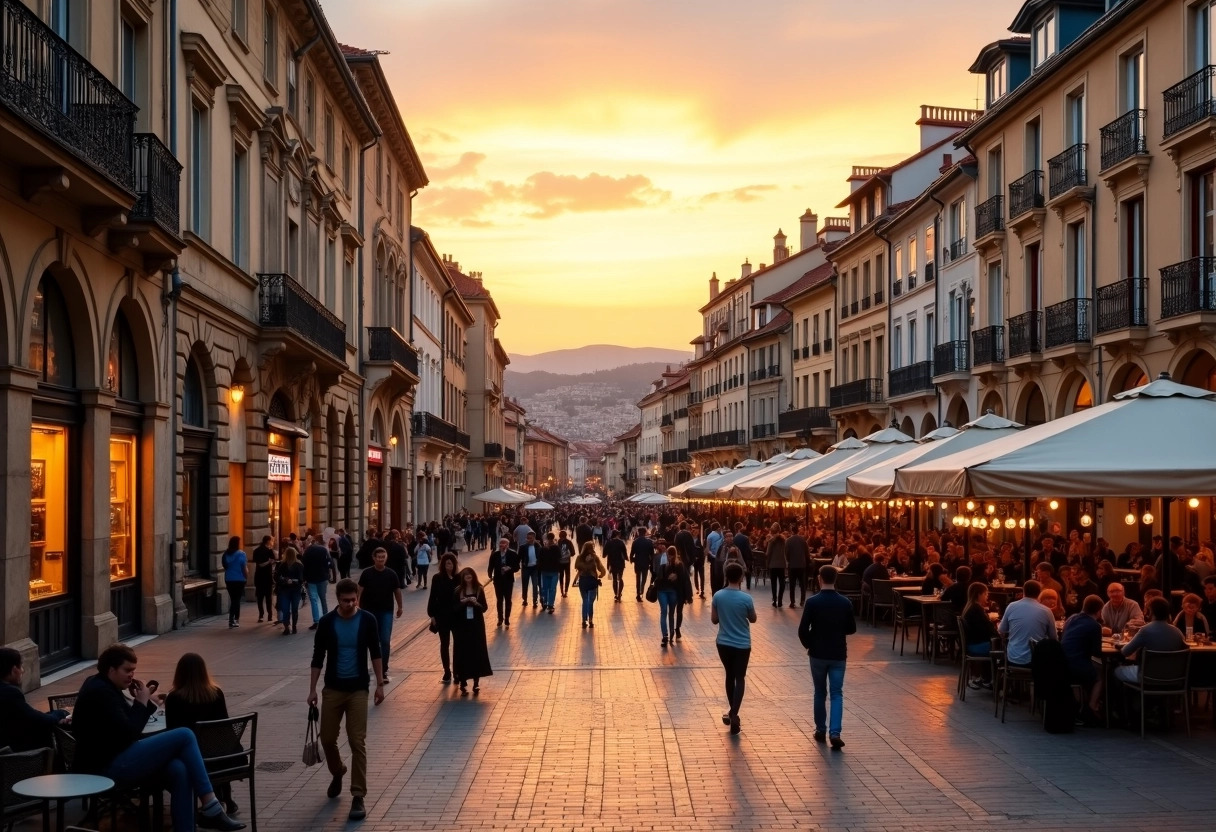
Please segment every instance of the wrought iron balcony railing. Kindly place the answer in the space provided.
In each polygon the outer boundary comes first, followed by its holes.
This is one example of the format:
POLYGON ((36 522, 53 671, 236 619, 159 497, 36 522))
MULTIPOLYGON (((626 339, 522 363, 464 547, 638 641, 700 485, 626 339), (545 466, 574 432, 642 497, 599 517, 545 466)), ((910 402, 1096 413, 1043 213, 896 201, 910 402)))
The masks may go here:
POLYGON ((1004 325, 994 325, 972 332, 972 360, 974 366, 1005 362, 1004 325))
POLYGON ((674 417, 672 413, 663 414, 661 421, 661 427, 669 427, 674 425, 674 417))
POLYGON ((862 379, 831 387, 829 393, 829 404, 831 408, 839 408, 884 402, 882 379, 869 378, 862 379))
POLYGON ((931 261, 925 264, 924 271, 924 282, 928 283, 934 280, 936 275, 936 270, 935 263, 931 261))
POLYGON ((345 361, 346 353, 345 324, 334 315, 287 273, 260 273, 258 277, 260 285, 260 299, 259 322, 263 327, 286 329, 306 340, 340 361, 345 361))
POLYGON ((1043 170, 1032 170, 1009 185, 1009 208, 1008 215, 1010 220, 1017 218, 1035 209, 1044 208, 1043 183, 1043 170))
POLYGON ((1053 199, 1076 187, 1088 185, 1086 162, 1087 143, 1076 143, 1049 161, 1049 196, 1053 199))
POLYGON ((1167 90, 1163 93, 1164 109, 1164 135, 1167 139, 1207 118, 1216 117, 1216 66, 1208 65, 1167 90))
POLYGON ((933 361, 922 361, 898 369, 890 370, 888 374, 888 385, 887 394, 892 397, 933 390, 933 361))
POLYGON ((969 343, 965 340, 955 340, 936 345, 934 349, 934 371, 936 375, 942 375, 959 372, 965 372, 969 370, 969 343))
POLYGON ((823 350, 825 354, 832 351, 833 342, 833 338, 825 338, 823 344, 823 350))
POLYGON ((485 443, 484 448, 484 457, 490 459, 502 459, 504 455, 504 450, 501 443, 485 443))
POLYGON ((758 440, 768 438, 776 435, 776 424, 772 423, 756 425, 752 426, 752 440, 758 440))
POLYGON ((967 240, 965 236, 952 242, 947 250, 947 260, 951 262, 960 258, 966 254, 967 250, 967 240))
POLYGON ((469 449, 470 445, 469 434, 459 431, 455 425, 443 419, 428 412, 422 411, 414 414, 412 421, 412 432, 414 436, 421 436, 433 438, 454 445, 469 449))
POLYGON ((861 308, 863 311, 869 309, 871 305, 871 298, 868 294, 865 296, 863 296, 860 302, 861 304, 861 308))
POLYGON ((903 291, 903 279, 899 278, 894 281, 892 285, 892 291, 891 293, 893 298, 901 296, 903 291))
POLYGON ((504 459, 508 465, 515 465, 517 457, 516 456, 516 451, 512 448, 506 448, 504 451, 504 459))
POLYGON ((800 409, 784 411, 778 414, 778 431, 783 434, 790 433, 806 434, 815 429, 831 429, 833 424, 827 408, 823 407, 805 407, 800 409))
POLYGON ((747 444, 747 434, 745 430, 729 430, 701 436, 698 441, 699 449, 704 450, 717 448, 743 446, 747 444))
POLYGON ((180 234, 179 195, 182 166, 155 134, 140 133, 133 136, 133 188, 138 198, 130 213, 131 222, 152 222, 175 237, 180 234))
POLYGON ((879 288, 874 293, 874 301, 875 305, 883 303, 884 299, 884 293, 883 289, 879 288))
POLYGON ((1097 310, 1096 330, 1097 334, 1133 327, 1147 326, 1147 290, 1148 280, 1144 278, 1129 278, 1110 285, 1099 287, 1096 292, 1097 310))
POLYGON ((1032 310, 1008 319, 1009 335, 1009 358, 1017 357, 1042 352, 1042 322, 1043 314, 1042 310, 1032 310))
POLYGON ((1074 298, 1046 307, 1046 329, 1045 346, 1049 349, 1070 344, 1087 343, 1093 338, 1090 318, 1092 302, 1087 298, 1074 298))
POLYGON ((684 463, 688 462, 690 458, 688 448, 664 451, 662 454, 662 464, 667 465, 684 463))
POLYGON ((997 233, 1004 230, 1004 196, 997 194, 975 207, 975 220, 976 226, 975 233, 977 238, 983 237, 989 234, 997 233))
POLYGON ((417 351, 392 327, 368 327, 368 357, 370 361, 390 361, 416 377, 419 377, 419 364, 417 351))
POLYGON ((1146 119, 1147 111, 1142 108, 1129 111, 1101 129, 1101 168, 1105 170, 1133 156, 1147 154, 1146 119))
POLYGON ((1216 311, 1216 257, 1197 257, 1161 269, 1161 290, 1162 318, 1166 319, 1192 313, 1216 311))

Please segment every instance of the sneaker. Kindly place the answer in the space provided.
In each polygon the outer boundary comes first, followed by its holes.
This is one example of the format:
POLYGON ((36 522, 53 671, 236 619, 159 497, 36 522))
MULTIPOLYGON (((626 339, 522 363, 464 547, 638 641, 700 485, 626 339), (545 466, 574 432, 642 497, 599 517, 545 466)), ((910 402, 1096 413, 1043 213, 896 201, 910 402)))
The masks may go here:
POLYGON ((345 769, 343 771, 332 776, 331 781, 327 790, 327 797, 331 799, 337 798, 342 793, 342 786, 345 769))
POLYGON ((844 747, 845 745, 844 741, 842 740, 840 736, 831 736, 830 739, 830 745, 833 750, 838 750, 844 747))
POLYGON ((980 680, 975 679, 971 679, 968 683, 968 687, 973 690, 977 690, 981 689, 981 684, 980 680))
POLYGON ((827 737, 826 732, 822 731, 814 731, 813 737, 816 742, 822 743, 826 742, 827 737))
POLYGON ((316 630, 318 628, 318 624, 314 622, 308 629, 312 631, 316 630))
POLYGON ((351 807, 347 818, 352 821, 362 821, 366 816, 366 811, 363 797, 359 796, 355 796, 352 800, 351 807))
POLYGON ((721 718, 723 724, 729 726, 730 722, 730 716, 729 712, 723 713, 721 718))
POLYGON ((246 825, 229 817, 221 810, 212 815, 207 815, 200 812, 197 816, 195 825, 199 828, 217 830, 224 832, 236 832, 246 827, 246 825))
POLYGON ((452 676, 450 672, 444 672, 442 679, 442 684, 450 684, 452 680, 452 676))

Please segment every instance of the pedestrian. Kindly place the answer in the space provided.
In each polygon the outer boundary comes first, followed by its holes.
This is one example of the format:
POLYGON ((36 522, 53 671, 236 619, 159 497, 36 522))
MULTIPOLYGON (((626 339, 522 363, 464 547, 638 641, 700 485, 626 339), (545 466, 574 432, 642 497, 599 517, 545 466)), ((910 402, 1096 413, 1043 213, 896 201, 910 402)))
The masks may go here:
POLYGON ((810 550, 802 528, 798 527, 795 533, 785 540, 785 546, 786 558, 788 566, 790 597, 789 607, 794 608, 796 591, 800 593, 799 605, 804 604, 806 597, 807 567, 810 557, 810 550))
POLYGON ((385 695, 379 636, 375 616, 358 608, 359 587, 352 579, 343 579, 336 586, 337 609, 322 617, 315 635, 307 704, 316 707, 318 699, 316 687, 324 668, 324 685, 321 698, 320 740, 332 779, 326 794, 331 799, 339 797, 346 769, 337 742, 343 718, 351 753, 351 771, 350 790, 352 801, 348 817, 352 821, 362 821, 366 815, 364 804, 367 786, 366 734, 367 730, 367 695, 371 680, 367 666, 369 656, 375 677, 374 704, 381 705, 385 695))
POLYGON ((283 551, 283 558, 276 568, 276 584, 278 589, 280 621, 284 626, 284 636, 297 632, 298 616, 302 589, 304 582, 304 573, 296 548, 287 545, 283 551))
MULTIPOLYGON (((229 715, 223 691, 211 679, 205 661, 201 655, 192 652, 183 654, 176 665, 172 688, 163 701, 166 729, 184 728, 193 730, 198 722, 228 719, 229 715)), ((232 798, 231 783, 216 784, 215 792, 224 804, 227 815, 235 815, 239 808, 232 798)))
POLYGON ((560 582, 561 596, 566 599, 571 583, 571 571, 575 553, 574 545, 570 540, 565 530, 559 530, 558 546, 560 551, 560 582))
POLYGON ((230 629, 239 627, 240 605, 245 593, 249 575, 248 557, 241 547, 241 540, 239 536, 231 536, 225 551, 221 557, 221 565, 224 571, 225 583, 229 598, 229 615, 228 625, 230 629))
POLYGON ((451 635, 454 616, 453 601, 457 587, 457 559, 454 554, 446 553, 439 560, 437 574, 432 582, 427 611, 430 618, 430 630, 438 635, 440 644, 440 653, 443 670, 442 684, 448 684, 452 681, 451 653, 451 635))
POLYGON ((491 676, 493 672, 489 662, 484 619, 484 614, 488 608, 484 591, 473 568, 465 568, 459 573, 457 587, 453 600, 454 608, 453 635, 453 667, 455 679, 459 682, 461 695, 468 695, 467 682, 472 678, 474 695, 480 692, 479 678, 491 676))
POLYGON ((521 578, 522 603, 526 608, 529 604, 528 595, 529 582, 532 586, 532 596, 531 603, 535 606, 539 606, 540 589, 539 582, 539 564, 541 545, 537 542, 535 532, 528 532, 525 537, 525 542, 519 551, 521 578))
POLYGON ((560 559, 560 548, 555 534, 551 532, 546 535, 546 545, 541 547, 537 567, 541 584, 541 608, 553 614, 561 566, 560 559))
POLYGON ((723 723, 730 726, 731 734, 738 734, 741 729, 739 712, 745 689, 745 677, 751 650, 750 625, 757 620, 753 599, 749 593, 743 591, 741 586, 744 575, 741 565, 732 562, 725 570, 726 587, 714 593, 711 599, 711 621, 719 627, 715 644, 725 672, 725 686, 729 711, 723 714, 723 723))
POLYGON ((385 542, 375 528, 369 528, 365 539, 355 556, 356 561, 362 569, 369 568, 372 564, 374 549, 385 546, 385 542))
POLYGON ((261 544, 253 552, 255 598, 258 609, 258 623, 262 623, 264 619, 271 623, 276 623, 277 619, 272 604, 272 598, 274 583, 274 569, 277 563, 277 557, 272 547, 273 539, 270 535, 264 535, 261 544))
POLYGON ((415 572, 417 576, 417 584, 416 589, 421 590, 427 588, 427 575, 431 561, 432 549, 428 542, 424 539, 421 539, 414 551, 414 558, 415 572))
POLYGON ((602 578, 606 573, 605 567, 596 553, 594 542, 589 541, 583 544, 581 551, 574 565, 579 590, 582 597, 582 624, 583 628, 594 627, 593 620, 594 604, 598 594, 598 588, 602 582, 602 578))
POLYGON ((681 562, 678 551, 674 546, 669 546, 658 558, 655 565, 654 583, 657 587, 657 598, 660 609, 660 619, 662 639, 661 646, 666 647, 677 639, 676 622, 677 607, 681 602, 681 586, 688 572, 681 562))
POLYGON ((512 597, 514 582, 514 576, 520 567, 519 554, 510 547, 511 539, 505 535, 499 538, 498 548, 489 558, 488 575, 493 584, 496 596, 497 612, 498 617, 497 626, 510 626, 510 616, 512 608, 512 597))
POLYGON ((321 617, 328 612, 328 586, 330 582, 336 582, 337 578, 336 566, 329 550, 320 538, 315 538, 304 551, 301 560, 310 603, 312 623, 309 630, 316 630, 321 617))
POLYGON ((819 591, 806 602, 798 628, 798 639, 808 651, 814 691, 813 707, 815 724, 814 739, 818 742, 829 741, 834 751, 843 748, 845 744, 841 737, 843 710, 843 686, 847 655, 846 637, 857 632, 852 602, 836 591, 835 586, 838 570, 829 564, 819 569, 819 591), (830 688, 831 715, 830 724, 825 710, 830 688))
POLYGON ((373 553, 373 567, 362 571, 357 584, 359 608, 372 614, 376 621, 379 638, 381 663, 381 680, 384 685, 389 683, 389 660, 391 653, 391 638, 394 620, 394 603, 396 608, 395 617, 400 618, 403 612, 402 589, 399 576, 387 566, 387 550, 382 547, 373 553))
POLYGON ((339 578, 349 578, 354 556, 353 542, 344 527, 336 530, 336 538, 338 543, 339 553, 336 559, 338 568, 339 578))
POLYGON ((647 585, 647 580, 651 575, 652 564, 655 554, 655 547, 653 541, 648 537, 646 528, 643 526, 638 529, 638 533, 632 542, 630 548, 629 559, 634 565, 636 585, 637 601, 641 601, 647 585))
POLYGON ((765 557, 769 574, 773 602, 771 606, 779 608, 783 605, 784 599, 785 581, 788 565, 786 555, 786 541, 779 524, 773 523, 771 529, 771 535, 766 546, 765 557))
POLYGON ((623 593, 624 583, 623 575, 627 561, 627 556, 624 542, 620 538, 620 532, 614 528, 610 533, 609 539, 604 545, 604 555, 608 571, 611 575, 615 602, 621 602, 623 593))

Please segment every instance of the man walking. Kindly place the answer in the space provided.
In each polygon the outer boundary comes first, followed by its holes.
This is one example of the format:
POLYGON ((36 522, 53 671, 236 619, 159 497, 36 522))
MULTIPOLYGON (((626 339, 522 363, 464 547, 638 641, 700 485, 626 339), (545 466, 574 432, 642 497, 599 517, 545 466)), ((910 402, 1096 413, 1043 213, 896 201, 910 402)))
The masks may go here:
POLYGON ((823 743, 828 738, 833 749, 838 750, 846 744, 841 738, 843 710, 843 685, 847 655, 846 637, 857 632, 852 602, 836 591, 834 586, 838 571, 834 566, 826 565, 819 569, 820 590, 806 602, 798 629, 799 640, 808 651, 814 690, 815 741, 823 743), (830 688, 831 706, 830 724, 827 719, 826 704, 830 688))
POLYGON ((630 549, 629 560, 634 564, 637 596, 637 601, 641 601, 646 587, 647 578, 650 574, 655 552, 654 544, 647 535, 647 530, 645 526, 639 526, 637 537, 632 541, 630 549))
POLYGON ((387 551, 383 548, 378 548, 373 555, 373 568, 361 571, 358 583, 358 607, 376 617, 381 651, 382 683, 389 683, 389 658, 391 651, 391 640, 394 618, 393 610, 395 601, 397 619, 403 615, 403 598, 400 580, 395 571, 387 568, 387 551))
POLYGON ((339 796, 347 769, 342 760, 337 740, 343 718, 352 755, 350 792, 352 796, 349 821, 362 821, 366 815, 364 801, 367 785, 366 735, 367 731, 367 693, 371 681, 366 662, 369 656, 376 679, 374 702, 378 707, 384 700, 384 690, 380 640, 375 615, 358 608, 359 587, 353 580, 345 579, 338 583, 336 590, 337 610, 322 617, 315 633, 308 704, 316 707, 318 699, 316 687, 324 667, 324 684, 321 701, 320 740, 332 779, 326 795, 332 799, 339 796))
POLYGON ((742 590, 743 568, 739 563, 732 563, 725 566, 724 573, 727 586, 712 595, 711 602, 711 621, 719 627, 716 642, 717 650, 725 672, 725 684, 729 711, 723 715, 723 722, 730 726, 731 734, 738 734, 741 729, 739 711, 745 690, 745 677, 751 650, 750 625, 758 620, 751 594, 742 590))
POLYGON ((519 554, 510 547, 510 537, 502 536, 499 540, 497 550, 489 557, 488 576, 494 586, 497 604, 498 626, 509 627, 515 574, 520 568, 519 554))
POLYGON ((540 590, 539 579, 539 565, 541 554, 541 547, 536 538, 535 532, 529 532, 525 538, 525 543, 520 547, 519 556, 521 575, 522 603, 526 608, 529 604, 528 597, 529 582, 532 586, 532 605, 539 605, 540 590))
POLYGON ((804 536, 802 527, 798 527, 795 533, 788 538, 785 545, 789 576, 790 598, 790 607, 795 607, 795 591, 799 590, 801 594, 798 604, 804 604, 806 596, 807 567, 810 557, 809 546, 804 536))
POLYGON ((609 572, 612 577, 613 590, 615 601, 620 602, 622 598, 624 583, 623 574, 627 560, 625 544, 620 538, 620 531, 613 529, 608 540, 603 544, 604 558, 609 572))
POLYGON ((320 620, 328 611, 328 584, 337 580, 336 566, 322 538, 318 537, 305 549, 301 559, 304 578, 307 588, 313 622, 309 629, 316 630, 320 620))

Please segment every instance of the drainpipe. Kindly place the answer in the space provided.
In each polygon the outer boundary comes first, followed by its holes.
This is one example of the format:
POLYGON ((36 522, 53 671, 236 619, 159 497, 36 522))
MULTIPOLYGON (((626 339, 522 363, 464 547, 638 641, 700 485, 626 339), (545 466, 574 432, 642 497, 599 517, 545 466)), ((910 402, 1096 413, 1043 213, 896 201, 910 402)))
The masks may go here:
POLYGON ((318 32, 310 40, 293 52, 293 60, 298 61, 303 57, 319 42, 322 37, 320 27, 318 27, 318 32))
MULTIPOLYGON (((1098 252, 1097 239, 1097 188, 1094 188, 1093 196, 1090 202, 1090 248, 1088 256, 1091 308, 1089 319, 1089 333, 1091 341, 1096 327, 1097 305, 1096 307, 1098 273, 1096 260, 1098 252)), ((1102 403, 1104 366, 1103 359, 1103 350, 1098 349, 1098 361, 1096 370, 1095 387, 1091 392, 1095 403, 1102 403)))
MULTIPOLYGON (((176 261, 161 302, 165 306, 168 329, 166 340, 166 379, 169 391, 174 397, 170 420, 169 466, 172 489, 176 499, 181 496, 177 478, 177 436, 180 429, 180 416, 176 401, 176 336, 179 298, 184 284, 176 261)), ((169 151, 178 158, 178 135, 177 113, 178 91, 177 78, 178 0, 169 0, 167 20, 166 45, 168 72, 168 116, 167 135, 169 151)), ((168 543, 169 575, 169 593, 171 608, 172 629, 178 629, 175 598, 177 553, 176 522, 174 517, 168 543)))
MULTIPOLYGON (((365 259, 361 252, 357 259, 357 273, 356 277, 360 291, 356 317, 357 329, 358 361, 361 379, 365 360, 364 341, 364 303, 362 299, 365 295, 365 259)), ((378 138, 374 138, 360 147, 359 159, 357 217, 358 231, 366 246, 365 229, 366 224, 365 215, 366 190, 364 186, 366 167, 366 152, 378 143, 378 138)), ((356 434, 361 440, 364 436, 363 414, 367 412, 370 406, 366 384, 361 380, 359 393, 360 411, 357 415, 356 434)), ((368 478, 367 463, 367 454, 361 450, 364 443, 359 441, 359 459, 357 466, 361 484, 365 484, 368 478)), ((310 48, 320 36, 319 35, 298 51, 297 55, 310 48)), ((353 526, 352 518, 348 518, 348 526, 353 526)), ((362 528, 366 530, 366 517, 362 528)))

